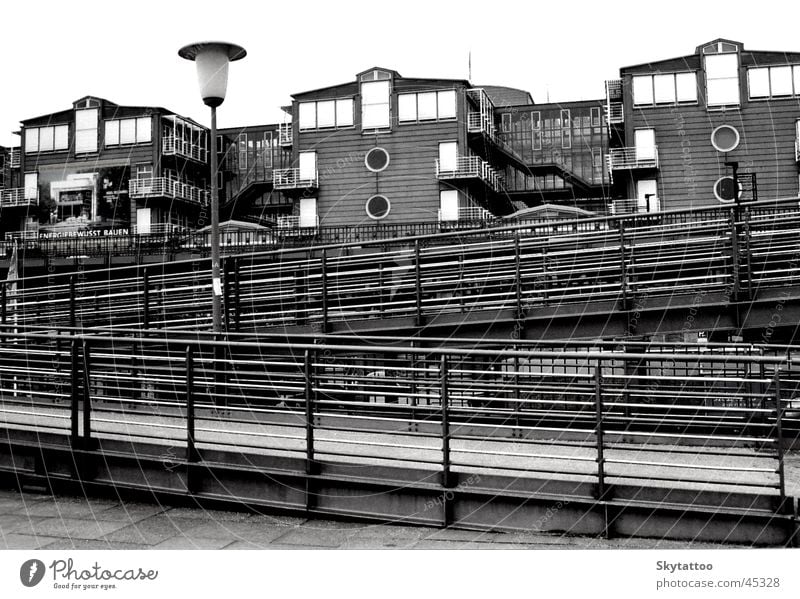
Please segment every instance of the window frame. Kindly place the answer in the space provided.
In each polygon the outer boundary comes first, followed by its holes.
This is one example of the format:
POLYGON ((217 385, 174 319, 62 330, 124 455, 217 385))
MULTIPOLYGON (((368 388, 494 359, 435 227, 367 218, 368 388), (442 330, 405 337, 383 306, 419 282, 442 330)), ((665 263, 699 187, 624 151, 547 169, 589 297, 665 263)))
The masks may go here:
POLYGON ((697 91, 697 71, 671 71, 665 72, 632 75, 631 91, 631 95, 634 108, 649 108, 682 105, 695 105, 699 103, 699 99, 697 91), (657 101, 656 94, 655 81, 656 77, 671 77, 672 81, 673 99, 669 101, 657 101), (682 75, 689 75, 693 77, 694 81, 694 99, 690 100, 680 100, 678 92, 678 77, 682 75), (637 79, 649 79, 650 101, 637 103, 636 98, 635 87, 637 79))
POLYGON ((108 119, 104 121, 104 131, 103 147, 131 146, 152 143, 152 119, 148 116, 143 117, 130 117, 115 119, 108 119), (133 121, 134 125, 134 141, 131 142, 122 140, 122 122, 128 122, 133 121), (139 140, 139 131, 140 121, 147 120, 149 123, 149 138, 145 140, 139 140), (110 127, 112 128, 116 127, 116 142, 111 144, 108 140, 110 127))
POLYGON ((391 77, 386 79, 362 80, 360 83, 359 90, 361 113, 361 129, 366 132, 385 131, 390 131, 392 127, 392 95, 393 87, 391 77), (365 114, 368 107, 379 107, 385 106, 387 110, 386 120, 377 125, 365 125, 365 114), (377 87, 378 85, 383 86, 385 85, 387 90, 385 103, 381 97, 381 102, 374 102, 366 103, 364 100, 364 91, 365 86, 370 86, 377 87))
POLYGON ((456 121, 458 112, 458 97, 456 88, 443 88, 430 90, 401 92, 397 92, 398 116, 397 120, 399 125, 419 124, 424 123, 456 121), (419 96, 431 94, 435 96, 435 118, 420 118, 420 113, 419 96), (454 116, 441 116, 441 95, 452 93, 454 96, 454 116), (400 103, 404 101, 400 98, 408 98, 413 96, 414 114, 414 118, 401 118, 401 112, 400 103))
POLYGON ((706 108, 712 110, 721 110, 733 108, 740 108, 742 99, 741 96, 741 66, 738 52, 719 52, 714 54, 707 54, 703 56, 703 69, 705 81, 705 96, 706 108), (735 102, 709 103, 709 81, 729 81, 734 79, 734 76, 726 77, 719 77, 709 78, 708 65, 708 59, 714 60, 730 56, 734 57, 736 61, 735 75, 737 94, 737 98, 735 102))
POLYGON ((787 64, 747 67, 747 95, 748 101, 758 102, 762 101, 791 99, 800 97, 800 63, 796 64, 787 64), (779 68, 791 68, 792 94, 774 95, 772 88, 772 70, 779 68), (756 71, 766 71, 767 78, 766 82, 768 91, 768 95, 763 95, 753 96, 751 89, 751 73, 756 71))
POLYGON ((298 129, 301 133, 304 132, 320 130, 333 130, 355 128, 355 100, 353 96, 341 96, 338 97, 298 102, 298 129), (334 125, 319 126, 319 103, 333 103, 334 125), (301 111, 303 106, 312 107, 313 113, 314 127, 306 127, 302 125, 301 111), (340 105, 348 101, 350 102, 351 111, 349 124, 340 124, 340 105))
POLYGON ((25 144, 23 149, 25 154, 32 154, 62 152, 69 150, 69 124, 57 124, 35 127, 25 128, 25 133, 24 137, 25 144), (42 130, 52 130, 52 147, 46 150, 41 147, 42 130), (66 135, 63 136, 64 146, 57 145, 57 142, 60 138, 58 131, 66 130, 66 135), (36 149, 29 149, 29 140, 32 140, 35 131, 36 149))

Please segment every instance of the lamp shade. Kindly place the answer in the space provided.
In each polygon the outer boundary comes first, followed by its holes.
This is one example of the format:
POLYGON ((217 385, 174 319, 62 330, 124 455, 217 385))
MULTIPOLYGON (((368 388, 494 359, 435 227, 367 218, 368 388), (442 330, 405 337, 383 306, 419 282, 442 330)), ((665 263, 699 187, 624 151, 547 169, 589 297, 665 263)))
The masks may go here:
POLYGON ((198 79, 202 99, 209 106, 219 106, 225 99, 227 84, 229 62, 241 59, 246 55, 246 51, 240 46, 224 42, 213 41, 191 44, 180 49, 179 56, 196 62, 198 79))

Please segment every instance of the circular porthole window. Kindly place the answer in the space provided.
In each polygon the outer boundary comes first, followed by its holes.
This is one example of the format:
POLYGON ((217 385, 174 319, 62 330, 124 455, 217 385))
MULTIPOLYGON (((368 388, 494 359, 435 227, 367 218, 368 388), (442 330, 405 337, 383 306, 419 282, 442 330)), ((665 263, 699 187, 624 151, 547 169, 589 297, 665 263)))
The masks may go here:
POLYGON ((390 160, 388 152, 384 148, 376 147, 367 152, 365 158, 365 164, 368 169, 373 172, 380 172, 384 170, 388 167, 390 160))
POLYGON ((740 139, 738 130, 734 127, 729 125, 721 125, 713 130, 711 137, 712 144, 717 151, 725 153, 733 151, 738 146, 740 139))
POLYGON ((391 207, 389 199, 382 195, 374 195, 367 200, 365 208, 368 216, 376 221, 384 218, 389 214, 391 207))

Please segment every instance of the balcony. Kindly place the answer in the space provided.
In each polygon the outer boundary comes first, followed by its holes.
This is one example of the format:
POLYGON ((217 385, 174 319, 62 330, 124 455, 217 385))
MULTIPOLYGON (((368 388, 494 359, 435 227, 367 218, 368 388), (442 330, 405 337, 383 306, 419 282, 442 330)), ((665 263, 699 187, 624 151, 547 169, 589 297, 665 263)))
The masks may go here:
POLYGON ((9 168, 19 168, 21 159, 21 149, 18 147, 14 148, 11 148, 10 151, 9 168))
POLYGON ((184 139, 170 135, 162 137, 162 153, 165 155, 172 155, 181 156, 205 164, 207 160, 208 153, 207 149, 201 146, 191 143, 184 139))
POLYGON ((467 207, 458 207, 458 220, 443 220, 441 209, 438 213, 438 221, 442 224, 448 224, 462 222, 485 222, 495 220, 496 217, 489 211, 481 207, 473 206, 467 207))
POLYGON ((0 206, 5 208, 27 206, 32 205, 36 205, 38 201, 36 198, 25 198, 25 188, 13 188, 11 189, 0 190, 0 206))
POLYGON ((209 192, 189 184, 162 177, 157 178, 143 179, 131 179, 129 192, 131 198, 158 197, 169 197, 203 205, 207 204, 209 199, 209 192))
POLYGON ((617 170, 646 169, 658 168, 659 164, 657 146, 643 148, 630 147, 618 148, 613 148, 607 156, 608 165, 609 171, 617 170))
POLYGON ((275 169, 273 172, 273 187, 277 190, 306 189, 313 189, 318 187, 318 171, 314 171, 313 177, 301 176, 300 168, 289 168, 287 169, 275 169))
POLYGON ((606 121, 608 125, 623 123, 624 117, 622 91, 622 81, 619 79, 606 81, 606 121))
POLYGON ((315 224, 312 226, 300 226, 300 217, 296 215, 291 216, 278 216, 276 222, 276 229, 280 234, 285 236, 310 235, 315 235, 319 227, 319 220, 318 215, 314 217, 315 224))
POLYGON ((293 134, 292 123, 285 123, 283 124, 279 124, 279 145, 283 147, 288 147, 292 146, 293 142, 293 134))
POLYGON ((502 178, 493 167, 477 156, 458 156, 454 163, 442 165, 440 159, 436 160, 436 177, 441 180, 464 179, 478 179, 483 182, 495 192, 503 192, 502 178))

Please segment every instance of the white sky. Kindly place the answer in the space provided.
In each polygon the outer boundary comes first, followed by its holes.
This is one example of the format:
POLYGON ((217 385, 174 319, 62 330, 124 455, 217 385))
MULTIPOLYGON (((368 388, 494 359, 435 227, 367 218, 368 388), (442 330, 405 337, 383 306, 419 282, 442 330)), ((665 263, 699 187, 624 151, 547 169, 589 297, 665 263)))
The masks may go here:
POLYGON ((231 66, 227 102, 219 109, 219 127, 276 122, 283 117, 278 107, 289 102, 289 94, 352 80, 357 72, 375 65, 393 68, 405 76, 467 78, 469 50, 472 51, 472 83, 506 85, 530 90, 537 102, 562 101, 603 97, 603 80, 617 76, 619 67, 688 54, 701 43, 721 36, 741 41, 752 50, 800 51, 796 18, 800 12, 793 3, 761 0, 758 4, 736 1, 704 3, 699 0, 678 0, 655 3, 612 1, 537 3, 500 0, 472 0, 328 1, 246 2, 242 0, 134 0, 116 3, 79 0, 56 2, 11 0, 0 8, 0 145, 18 145, 18 137, 13 135, 21 120, 69 108, 75 99, 92 94, 127 105, 159 105, 208 125, 208 114, 197 92, 194 65, 178 58, 176 49, 187 43, 211 38, 235 42, 249 50, 246 59, 231 66), (774 18, 777 10, 786 18, 774 18))

